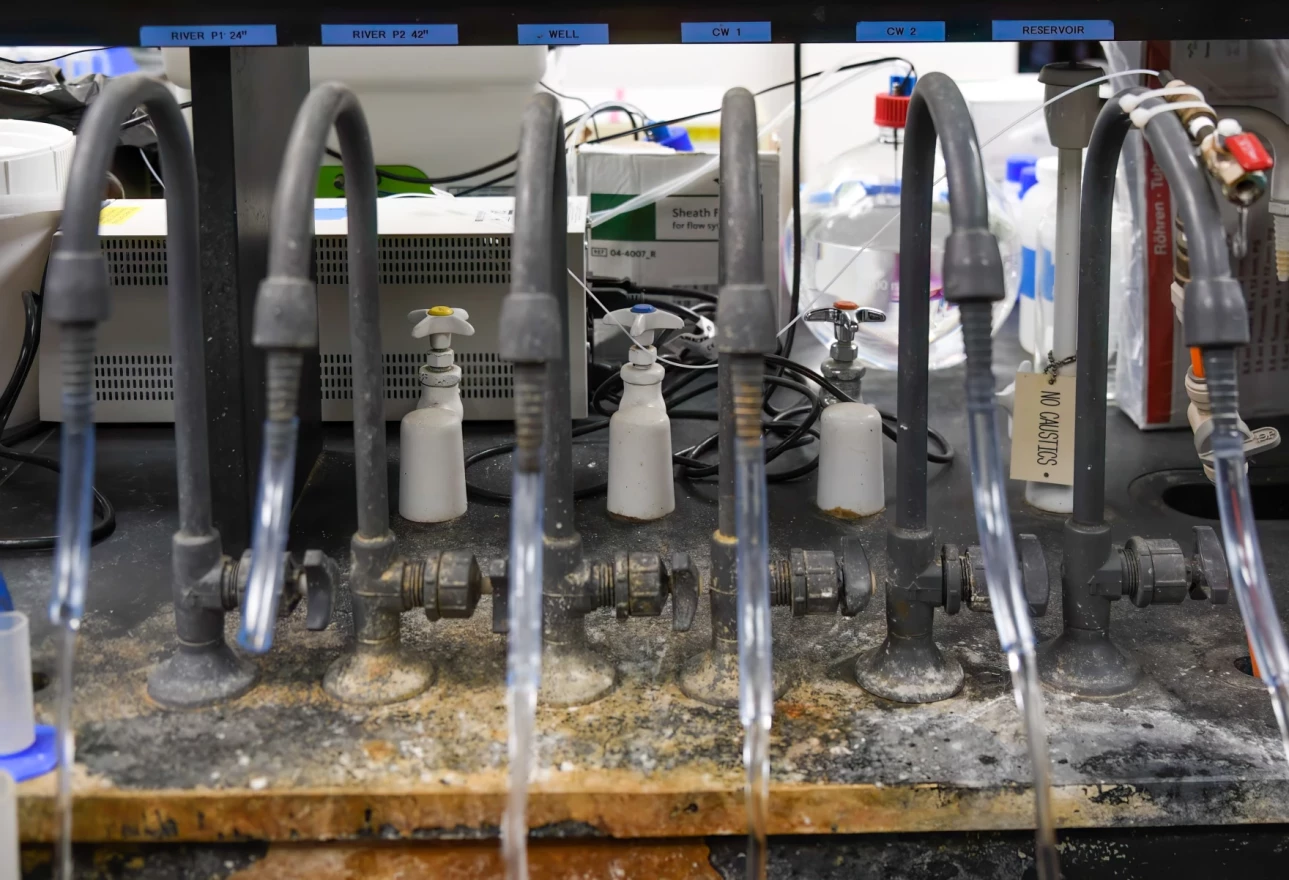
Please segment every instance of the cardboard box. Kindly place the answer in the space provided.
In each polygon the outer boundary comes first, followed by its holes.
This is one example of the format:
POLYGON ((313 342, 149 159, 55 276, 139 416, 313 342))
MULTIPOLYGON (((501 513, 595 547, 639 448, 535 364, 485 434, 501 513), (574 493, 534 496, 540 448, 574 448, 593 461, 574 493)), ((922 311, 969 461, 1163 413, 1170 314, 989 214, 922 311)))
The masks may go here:
MULTIPOLYGON (((718 283, 719 225, 719 171, 714 167, 710 173, 654 204, 623 214, 591 229, 588 244, 588 274, 629 279, 639 285, 695 287, 714 290, 718 283)), ((677 152, 643 141, 624 147, 601 145, 580 148, 574 168, 576 193, 588 196, 591 214, 618 206, 629 199, 694 170, 713 159, 711 153, 677 152)), ((760 154, 765 280, 778 299, 781 279, 778 239, 779 154, 764 151, 760 154)))

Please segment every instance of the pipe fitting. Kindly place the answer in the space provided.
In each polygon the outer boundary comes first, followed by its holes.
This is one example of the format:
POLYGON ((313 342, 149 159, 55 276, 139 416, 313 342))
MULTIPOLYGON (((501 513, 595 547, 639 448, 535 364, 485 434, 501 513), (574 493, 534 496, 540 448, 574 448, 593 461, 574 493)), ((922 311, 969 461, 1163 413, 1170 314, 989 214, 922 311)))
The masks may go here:
MULTIPOLYGON (((448 551, 440 553, 431 552, 423 562, 414 566, 420 571, 419 602, 427 619, 432 622, 442 619, 464 619, 472 616, 477 606, 483 587, 482 571, 474 554, 467 551, 448 551)), ((411 570, 415 564, 408 562, 406 567, 411 570)))

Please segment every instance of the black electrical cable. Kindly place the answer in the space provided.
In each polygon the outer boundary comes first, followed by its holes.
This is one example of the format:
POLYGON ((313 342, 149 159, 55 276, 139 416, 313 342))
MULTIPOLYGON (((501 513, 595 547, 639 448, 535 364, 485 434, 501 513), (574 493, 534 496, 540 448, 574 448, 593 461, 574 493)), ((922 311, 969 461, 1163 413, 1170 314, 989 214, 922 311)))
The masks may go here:
MULTIPOLYGON (((145 111, 126 120, 121 126, 121 130, 132 128, 145 122, 150 118, 150 114, 145 111)), ((187 101, 179 104, 179 109, 186 109, 192 106, 193 101, 187 101)))
POLYGON ((517 172, 513 170, 475 185, 454 195, 458 197, 462 197, 471 195, 479 191, 505 181, 516 176, 517 172))
MULTIPOLYGON (((621 138, 641 132, 648 132, 657 127, 674 125, 705 117, 719 114, 721 109, 717 108, 671 119, 650 122, 639 129, 613 133, 586 143, 596 143, 621 138)), ((858 62, 837 68, 836 73, 896 62, 908 65, 910 69, 905 78, 905 84, 916 75, 916 69, 909 60, 899 56, 888 56, 881 58, 858 62)), ((753 94, 757 97, 792 86, 798 81, 794 79, 770 86, 753 94)), ((817 71, 800 77, 801 83, 823 75, 824 71, 817 71)))
MULTIPOLYGON (((0 438, 3 434, 18 396, 30 373, 39 347, 43 296, 30 290, 22 293, 25 315, 24 336, 15 370, 0 397, 0 438)), ((114 531, 116 524, 115 510, 107 498, 94 487, 93 502, 97 517, 91 529, 90 540, 96 542, 106 538, 114 531)), ((24 551, 53 549, 57 539, 53 535, 15 538, 0 538, 0 551, 24 551)), ((60 470, 59 462, 55 459, 18 451, 0 444, 0 458, 29 464, 56 472, 60 470)), ((26 431, 23 429, 11 436, 10 442, 17 442, 26 431)))
POLYGON ((101 46, 103 47, 93 47, 76 50, 48 58, 27 60, 15 59, 4 57, 0 57, 0 62, 22 65, 27 64, 37 64, 48 63, 76 55, 100 51, 117 47, 101 46))
POLYGON ((649 285, 639 285, 626 278, 611 278, 593 275, 588 277, 587 282, 593 289, 606 288, 621 290, 628 294, 644 296, 661 296, 693 299, 714 305, 718 303, 718 295, 712 292, 684 287, 649 285))

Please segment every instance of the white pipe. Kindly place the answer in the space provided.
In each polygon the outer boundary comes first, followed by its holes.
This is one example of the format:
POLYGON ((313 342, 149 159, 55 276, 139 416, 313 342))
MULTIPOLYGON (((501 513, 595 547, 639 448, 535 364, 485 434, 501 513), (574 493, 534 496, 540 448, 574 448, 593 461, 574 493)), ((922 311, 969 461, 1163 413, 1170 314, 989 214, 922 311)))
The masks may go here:
MULTIPOLYGON (((1053 352, 1058 363, 1075 356, 1077 341, 1077 310, 1079 266, 1080 208, 1082 160, 1082 149, 1060 149, 1058 156, 1056 245, 1053 320, 1053 352)), ((1072 362, 1060 368, 1060 375, 1074 375, 1076 368, 1072 362)))

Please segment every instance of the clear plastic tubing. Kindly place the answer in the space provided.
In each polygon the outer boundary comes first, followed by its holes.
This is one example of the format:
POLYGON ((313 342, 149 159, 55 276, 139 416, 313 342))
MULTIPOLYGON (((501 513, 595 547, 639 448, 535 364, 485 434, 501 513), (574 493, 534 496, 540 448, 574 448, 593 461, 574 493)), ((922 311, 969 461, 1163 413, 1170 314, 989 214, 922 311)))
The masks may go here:
MULTIPOLYGON (((1059 94, 1018 118, 987 140, 979 145, 982 150, 1037 113, 1054 103, 1083 88, 1091 87, 1116 79, 1136 75, 1158 76, 1159 72, 1151 69, 1141 68, 1115 72, 1096 78, 1059 94)), ((900 217, 897 209, 891 218, 867 241, 854 249, 854 253, 812 300, 801 307, 795 317, 779 330, 778 335, 781 336, 820 300, 824 298, 836 282, 841 279, 849 267, 900 217)), ((606 212, 600 212, 605 215, 604 220, 599 220, 600 214, 592 215, 591 222, 593 226, 612 218, 606 212)), ((946 175, 940 175, 934 182, 935 186, 945 181, 946 175)), ((615 217, 628 203, 624 203, 613 210, 615 217)), ((674 192, 681 187, 668 190, 664 195, 674 192)), ((644 199, 644 194, 636 199, 644 199)), ((633 205, 631 210, 640 205, 633 205)))
POLYGON ((92 374, 95 328, 91 325, 65 325, 60 352, 63 377, 62 408, 64 417, 61 438, 58 532, 54 562, 54 589, 49 608, 50 620, 58 630, 57 697, 56 719, 58 760, 56 797, 57 843, 55 854, 56 877, 72 877, 72 795, 74 756, 74 733, 72 725, 73 676, 76 638, 83 613, 87 584, 91 525, 95 435, 93 420, 92 374))
POLYGON ((271 646, 281 593, 284 571, 282 562, 288 538, 299 418, 265 420, 260 477, 252 536, 252 553, 237 642, 245 650, 258 654, 267 652, 271 646))
POLYGON ((733 372, 736 440, 735 451, 735 516, 737 543, 737 614, 739 657, 739 708, 745 735, 743 756, 746 773, 745 795, 748 817, 747 878, 754 880, 767 876, 767 829, 769 770, 769 748, 773 709, 772 648, 769 578, 768 521, 765 463, 760 421, 762 358, 737 356, 733 372))
POLYGON ((1006 497, 1006 474, 1002 467, 991 361, 991 309, 988 303, 963 306, 964 345, 967 352, 967 400, 973 498, 978 532, 989 584, 1001 584, 1003 589, 991 588, 993 615, 1003 651, 1007 656, 1016 701, 1022 716, 1032 766, 1035 799, 1037 876, 1042 880, 1059 880, 1060 872, 1051 802, 1051 772, 1043 702, 1037 671, 1034 635, 1023 590, 1006 497))
POLYGON ((510 880, 527 880, 527 806, 529 781, 534 761, 534 734, 537 693, 541 678, 542 632, 543 472, 539 470, 527 472, 514 468, 510 540, 507 679, 508 741, 509 773, 507 802, 501 831, 506 877, 510 880))
MULTIPOLYGON (((1253 654, 1264 683, 1268 688, 1287 758, 1289 754, 1289 653, 1276 609, 1260 548, 1251 501, 1242 437, 1233 416, 1219 416, 1219 407, 1215 406, 1211 439, 1217 496, 1224 547, 1233 586, 1253 654)), ((1226 351, 1216 356, 1206 353, 1205 363, 1211 394, 1215 392, 1226 403, 1221 410, 1237 412, 1234 356, 1226 351)))

